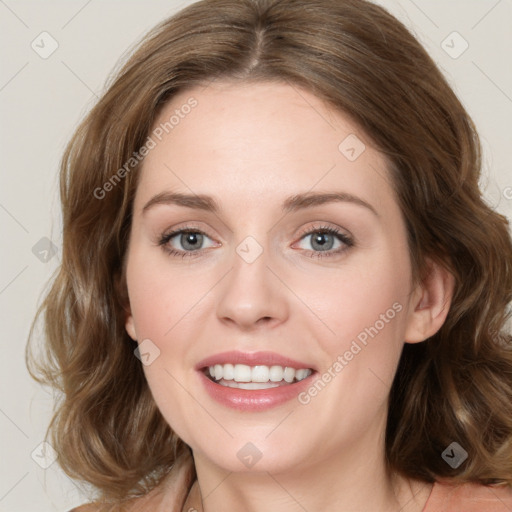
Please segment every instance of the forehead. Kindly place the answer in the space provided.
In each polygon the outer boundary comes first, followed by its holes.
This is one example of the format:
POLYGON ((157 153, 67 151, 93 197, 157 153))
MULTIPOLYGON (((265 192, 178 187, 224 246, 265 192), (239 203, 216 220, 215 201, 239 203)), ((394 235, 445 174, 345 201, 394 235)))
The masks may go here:
POLYGON ((394 203, 394 193, 390 183, 385 160, 362 131, 349 118, 304 89, 283 83, 249 83, 215 82, 204 87, 198 86, 181 92, 165 105, 154 123, 150 136, 155 144, 144 160, 136 200, 136 208, 153 195, 168 190, 190 193, 215 195, 222 198, 221 203, 233 201, 245 209, 282 199, 283 195, 312 191, 342 190, 350 194, 362 196, 377 207, 387 207, 386 202, 394 203))

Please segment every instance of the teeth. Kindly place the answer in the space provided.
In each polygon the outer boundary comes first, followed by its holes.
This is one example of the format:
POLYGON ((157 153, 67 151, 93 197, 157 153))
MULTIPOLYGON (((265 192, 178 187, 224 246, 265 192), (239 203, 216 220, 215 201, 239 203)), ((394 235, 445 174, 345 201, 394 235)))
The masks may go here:
POLYGON ((280 366, 272 366, 270 369, 269 373, 270 379, 272 382, 279 382, 284 379, 283 378, 284 372, 284 368, 280 366))
MULTIPOLYGON (((238 364, 234 366, 234 375, 233 379, 237 382, 251 382, 252 378, 252 374, 251 367, 246 365, 238 364)), ((223 373, 222 375, 221 377, 223 377, 223 373)))
POLYGON ((223 365, 223 378, 227 380, 233 380, 234 378, 234 366, 231 364, 227 364, 223 365))
POLYGON ((284 380, 289 383, 293 382, 294 378, 295 378, 296 370, 293 368, 286 367, 284 370, 284 380))
MULTIPOLYGON (((241 364, 231 365, 233 364, 225 364, 223 365, 218 364, 208 367, 209 375, 217 381, 233 381, 237 383, 247 383, 247 385, 237 385, 235 386, 244 389, 263 389, 267 387, 277 387, 275 386, 251 386, 251 384, 279 383, 284 380, 287 384, 295 381, 300 381, 311 375, 312 370, 308 369, 297 369, 289 367, 284 367, 276 365, 270 367, 263 365, 250 366, 241 364)), ((232 387, 229 382, 225 382, 224 385, 232 387)))
POLYGON ((295 378, 299 381, 304 379, 305 378, 310 375, 311 372, 309 370, 305 369, 300 369, 295 371, 295 378))
POLYGON ((261 365, 260 366, 256 366, 252 368, 251 374, 251 378, 252 382, 257 383, 264 383, 269 381, 269 374, 270 372, 269 367, 261 365))
POLYGON ((264 383, 249 382, 247 383, 239 383, 232 381, 222 380, 219 384, 229 387, 250 390, 255 390, 266 389, 275 387, 279 387, 279 384, 270 382, 264 383))

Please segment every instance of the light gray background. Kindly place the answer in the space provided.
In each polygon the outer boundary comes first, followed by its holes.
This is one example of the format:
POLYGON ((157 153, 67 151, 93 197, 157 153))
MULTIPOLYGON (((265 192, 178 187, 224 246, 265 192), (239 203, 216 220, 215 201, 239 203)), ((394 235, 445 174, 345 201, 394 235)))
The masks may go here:
MULTIPOLYGON (((109 74, 115 66, 152 26, 191 2, 174 0, 145 2, 105 0, 28 1, 0 0, 1 69, 0 74, 1 157, 0 222, 1 227, 0 312, 2 316, 2 336, 0 420, 1 443, 0 512, 65 511, 87 499, 54 463, 44 470, 38 463, 52 462, 50 449, 43 455, 40 448, 51 413, 52 394, 32 381, 25 368, 24 351, 29 328, 45 285, 60 262, 61 236, 57 181, 58 165, 65 145, 78 123, 100 95, 109 74), (57 50, 45 60, 31 47, 32 42, 49 49, 49 39, 41 40, 43 30, 59 43, 57 50), (39 244, 39 258, 32 250, 44 236, 52 240, 58 252, 46 262, 39 244)), ((511 64, 512 34, 512 0, 379 0, 413 31, 442 69, 479 128, 484 150, 483 188, 491 205, 512 219, 511 129, 512 109, 512 75, 511 64), (464 40, 470 45, 465 52, 453 59, 463 48, 464 40), (463 37, 450 36, 455 30, 463 37)))

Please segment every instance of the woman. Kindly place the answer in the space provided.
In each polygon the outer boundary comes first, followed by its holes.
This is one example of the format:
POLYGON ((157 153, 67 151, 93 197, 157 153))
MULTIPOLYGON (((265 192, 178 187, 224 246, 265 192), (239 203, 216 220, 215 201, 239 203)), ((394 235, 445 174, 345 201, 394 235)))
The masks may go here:
POLYGON ((63 265, 43 306, 50 359, 32 371, 35 377, 60 388, 65 395, 50 428, 62 467, 71 476, 93 484, 101 493, 96 502, 77 510, 226 511, 237 510, 494 511, 512 508, 512 374, 511 335, 505 332, 506 311, 512 292, 512 245, 505 218, 487 207, 478 189, 480 150, 475 126, 431 59, 404 26, 379 6, 360 0, 203 0, 158 25, 124 66, 72 139, 62 161, 61 193, 64 226, 63 265))

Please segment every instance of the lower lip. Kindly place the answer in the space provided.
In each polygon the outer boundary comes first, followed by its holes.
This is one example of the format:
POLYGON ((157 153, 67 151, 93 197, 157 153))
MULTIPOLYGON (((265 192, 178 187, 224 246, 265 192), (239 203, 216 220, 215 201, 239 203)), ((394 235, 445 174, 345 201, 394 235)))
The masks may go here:
POLYGON ((202 371, 198 371, 199 375, 207 392, 212 398, 223 405, 236 410, 257 412, 265 410, 278 406, 295 398, 306 388, 310 385, 310 379, 315 375, 315 371, 311 375, 304 379, 295 383, 261 390, 248 390, 223 386, 211 381, 202 371))

